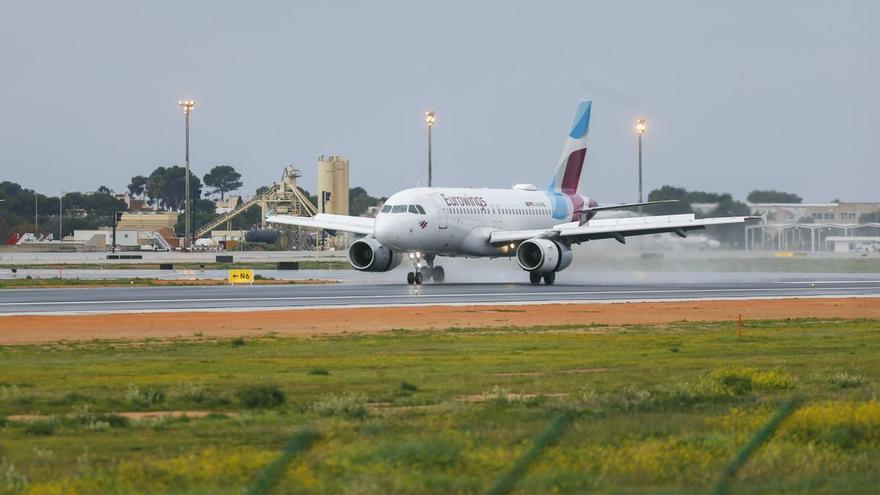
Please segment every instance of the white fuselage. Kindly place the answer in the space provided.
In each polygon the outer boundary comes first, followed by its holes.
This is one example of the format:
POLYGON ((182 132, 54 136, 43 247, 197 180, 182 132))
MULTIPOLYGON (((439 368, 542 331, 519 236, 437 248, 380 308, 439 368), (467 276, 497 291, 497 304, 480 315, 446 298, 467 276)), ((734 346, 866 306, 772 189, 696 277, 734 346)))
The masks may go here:
MULTIPOLYGON (((417 252, 447 256, 488 257, 512 256, 515 251, 508 246, 494 246, 488 243, 491 232, 502 230, 510 231, 548 229, 556 225, 572 221, 574 209, 572 198, 549 190, 539 190, 533 186, 529 188, 503 189, 477 188, 417 188, 404 190, 391 196, 375 219, 374 237, 384 245, 398 252, 417 252)), ((589 204, 588 198, 576 197, 575 202, 589 204)))

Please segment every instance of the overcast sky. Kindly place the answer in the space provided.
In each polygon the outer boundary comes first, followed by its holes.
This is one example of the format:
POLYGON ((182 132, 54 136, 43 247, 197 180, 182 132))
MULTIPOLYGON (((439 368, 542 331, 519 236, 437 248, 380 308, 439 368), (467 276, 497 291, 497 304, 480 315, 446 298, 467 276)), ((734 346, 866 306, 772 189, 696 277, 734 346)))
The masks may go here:
POLYGON ((741 200, 753 188, 774 188, 798 193, 808 201, 880 200, 876 136, 880 95, 880 1, 603 2, 409 2, 6 2, 0 22, 0 177, 50 194, 62 190, 93 190, 101 184, 123 191, 132 175, 183 162, 183 118, 176 101, 187 98, 198 100, 192 119, 192 170, 201 177, 214 165, 231 164, 244 175, 246 193, 280 178, 284 165, 294 164, 304 172, 302 186, 314 191, 317 155, 338 153, 351 159, 351 182, 378 196, 426 182, 426 139, 423 112, 431 107, 439 114, 434 133, 434 185, 509 187, 513 182, 549 183, 578 99, 592 98, 591 149, 580 189, 601 202, 630 201, 636 198, 636 117, 648 118, 644 147, 646 191, 667 183, 706 191, 731 192, 741 200))

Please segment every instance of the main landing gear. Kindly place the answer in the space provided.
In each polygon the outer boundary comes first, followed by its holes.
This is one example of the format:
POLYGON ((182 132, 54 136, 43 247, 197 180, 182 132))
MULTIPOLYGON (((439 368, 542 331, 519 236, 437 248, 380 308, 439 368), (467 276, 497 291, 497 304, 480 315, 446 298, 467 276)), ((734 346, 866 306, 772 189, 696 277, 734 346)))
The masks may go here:
POLYGON ((445 278, 445 272, 442 266, 433 266, 435 255, 431 254, 424 255, 418 252, 413 253, 409 253, 409 257, 413 265, 413 271, 407 273, 407 283, 410 285, 421 285, 423 281, 433 280, 436 283, 442 283, 445 278))
POLYGON ((540 284, 542 277, 546 285, 553 285, 555 282, 555 272, 551 272, 543 274, 535 272, 530 272, 529 276, 531 284, 536 285, 540 284))

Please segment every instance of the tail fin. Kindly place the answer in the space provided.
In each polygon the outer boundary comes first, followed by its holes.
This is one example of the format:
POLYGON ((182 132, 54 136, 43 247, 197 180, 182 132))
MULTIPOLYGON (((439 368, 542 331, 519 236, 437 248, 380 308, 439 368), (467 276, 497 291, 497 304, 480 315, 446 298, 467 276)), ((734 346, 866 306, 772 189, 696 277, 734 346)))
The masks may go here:
POLYGON ((548 189, 568 195, 575 195, 577 191, 581 173, 587 152, 591 106, 591 100, 582 100, 578 104, 573 123, 564 146, 562 155, 554 177, 548 189))

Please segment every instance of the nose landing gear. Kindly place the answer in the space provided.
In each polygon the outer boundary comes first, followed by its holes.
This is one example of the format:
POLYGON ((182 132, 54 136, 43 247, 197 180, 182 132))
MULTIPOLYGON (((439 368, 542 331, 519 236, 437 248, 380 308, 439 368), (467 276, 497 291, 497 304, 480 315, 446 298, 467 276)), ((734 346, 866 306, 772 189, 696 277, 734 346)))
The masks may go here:
POLYGON ((437 283, 442 283, 445 278, 445 272, 442 266, 434 266, 435 255, 431 254, 423 254, 419 252, 409 253, 409 258, 413 264, 413 271, 407 273, 407 283, 410 285, 421 285, 423 281, 432 280, 437 283))

